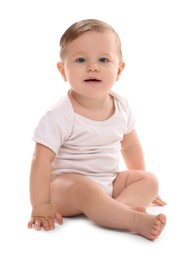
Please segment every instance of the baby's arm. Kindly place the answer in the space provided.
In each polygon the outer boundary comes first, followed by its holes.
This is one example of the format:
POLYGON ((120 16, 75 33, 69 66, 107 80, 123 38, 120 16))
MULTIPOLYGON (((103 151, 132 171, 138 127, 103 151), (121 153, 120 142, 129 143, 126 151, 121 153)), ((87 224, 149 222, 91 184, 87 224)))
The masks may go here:
POLYGON ((32 206, 32 211, 31 218, 28 224, 29 229, 33 226, 38 230, 42 227, 46 230, 54 229, 54 221, 56 218, 59 224, 63 223, 62 222, 62 216, 55 211, 50 202, 50 195, 51 173, 51 164, 54 159, 55 155, 53 151, 46 147, 40 144, 36 144, 34 153, 32 161, 30 177, 30 198, 32 206))
POLYGON ((130 134, 125 135, 121 143, 121 151, 124 161, 126 165, 127 169, 132 170, 145 170, 145 164, 143 152, 142 147, 140 143, 139 139, 135 130, 134 130, 129 133, 130 134))
MULTIPOLYGON (((121 152, 125 163, 127 167, 127 169, 132 170, 145 170, 145 164, 143 151, 139 139, 135 130, 134 130, 129 133, 130 134, 125 135, 122 142, 121 143, 122 147, 121 152)), ((153 202, 155 205, 163 206, 167 204, 159 197, 161 196, 157 196, 153 202)))

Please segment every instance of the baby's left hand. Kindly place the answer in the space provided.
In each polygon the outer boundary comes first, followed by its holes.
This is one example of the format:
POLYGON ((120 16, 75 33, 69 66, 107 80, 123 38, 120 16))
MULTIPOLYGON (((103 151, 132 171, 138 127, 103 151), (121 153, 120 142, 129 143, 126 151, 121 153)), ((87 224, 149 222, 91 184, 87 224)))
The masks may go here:
POLYGON ((163 201, 160 197, 161 196, 157 196, 153 201, 152 203, 159 206, 163 206, 167 205, 166 202, 163 201))

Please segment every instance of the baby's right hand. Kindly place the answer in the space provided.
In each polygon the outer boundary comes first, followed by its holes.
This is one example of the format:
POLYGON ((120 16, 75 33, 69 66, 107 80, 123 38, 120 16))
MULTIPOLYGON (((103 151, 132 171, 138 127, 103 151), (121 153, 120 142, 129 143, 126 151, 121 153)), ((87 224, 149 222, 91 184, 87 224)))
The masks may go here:
POLYGON ((54 228, 54 223, 56 219, 58 224, 62 224, 63 219, 61 214, 56 212, 56 211, 52 206, 51 204, 43 204, 41 205, 35 206, 33 207, 30 221, 28 223, 28 228, 36 227, 35 228, 36 230, 40 230, 43 227, 45 231, 53 230, 54 228))

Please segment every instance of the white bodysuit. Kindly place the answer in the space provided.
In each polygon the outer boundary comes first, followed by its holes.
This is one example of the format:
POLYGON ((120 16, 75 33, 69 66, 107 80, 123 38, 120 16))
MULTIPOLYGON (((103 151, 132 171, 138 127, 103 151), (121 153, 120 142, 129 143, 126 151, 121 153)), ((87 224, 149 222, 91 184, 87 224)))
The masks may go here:
POLYGON ((41 119, 36 129, 35 130, 33 140, 50 148, 56 155, 56 156, 52 164, 52 174, 54 178, 59 175, 68 173, 79 174, 87 176, 100 184, 104 191, 111 196, 113 191, 113 182, 119 171, 119 159, 123 135, 127 134, 133 130, 135 125, 135 121, 126 99, 111 91, 110 94, 114 97, 115 113, 108 119, 104 121, 95 121, 84 117, 74 112, 73 108, 68 95, 59 100, 59 102, 48 111, 45 114, 41 119))

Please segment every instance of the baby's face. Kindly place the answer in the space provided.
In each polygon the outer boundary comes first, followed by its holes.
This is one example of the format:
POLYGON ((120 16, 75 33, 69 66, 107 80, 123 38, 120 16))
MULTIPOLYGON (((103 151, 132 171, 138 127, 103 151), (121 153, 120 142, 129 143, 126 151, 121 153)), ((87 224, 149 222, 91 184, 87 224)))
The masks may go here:
POLYGON ((76 91, 80 94, 84 95, 93 96, 101 95, 105 93, 108 93, 114 84, 115 81, 118 80, 121 72, 124 67, 124 63, 120 59, 120 57, 117 42, 114 34, 110 31, 104 32, 100 32, 90 31, 83 34, 78 38, 68 44, 64 58, 63 63, 65 78, 69 83, 71 88, 76 91))

